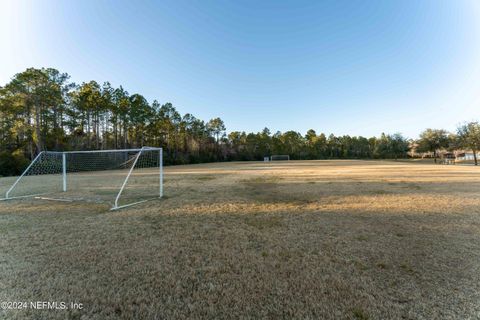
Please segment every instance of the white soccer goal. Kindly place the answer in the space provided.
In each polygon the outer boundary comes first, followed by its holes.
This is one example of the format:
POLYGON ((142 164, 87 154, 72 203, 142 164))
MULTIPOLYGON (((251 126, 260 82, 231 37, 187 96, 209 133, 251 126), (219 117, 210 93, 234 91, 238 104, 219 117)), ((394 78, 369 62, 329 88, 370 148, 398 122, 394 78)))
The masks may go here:
POLYGON ((99 203, 107 202, 112 205, 110 209, 114 210, 133 205, 163 196, 163 153, 161 148, 144 147, 140 149, 81 151, 58 152, 46 151, 40 152, 23 173, 6 192, 4 200, 27 197, 34 197, 52 200, 68 201, 81 200, 99 203))
POLYGON ((279 161, 281 160, 288 161, 290 160, 289 155, 271 155, 270 160, 271 161, 279 161))

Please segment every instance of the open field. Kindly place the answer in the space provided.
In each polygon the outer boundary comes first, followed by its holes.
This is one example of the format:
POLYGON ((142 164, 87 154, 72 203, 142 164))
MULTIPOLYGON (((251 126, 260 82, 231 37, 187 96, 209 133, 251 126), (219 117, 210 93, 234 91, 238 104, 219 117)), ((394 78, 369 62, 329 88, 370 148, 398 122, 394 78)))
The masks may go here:
MULTIPOLYGON (((84 310, 0 310, 0 319, 117 319, 256 318, 350 319, 480 319, 480 168, 469 166, 445 166, 421 163, 385 161, 345 161, 236 162, 165 167, 165 198, 111 213, 107 203, 55 202, 29 199, 0 202, 0 301, 74 301, 84 304, 84 310)), ((2 178, 0 182, 0 191, 4 191, 13 178, 2 178)))

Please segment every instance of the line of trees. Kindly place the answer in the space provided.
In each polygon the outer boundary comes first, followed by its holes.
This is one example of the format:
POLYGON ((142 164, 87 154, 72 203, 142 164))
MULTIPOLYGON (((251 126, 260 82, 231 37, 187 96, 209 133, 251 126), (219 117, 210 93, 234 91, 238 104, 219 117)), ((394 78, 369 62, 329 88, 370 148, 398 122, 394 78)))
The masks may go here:
MULTIPOLYGON (((326 135, 310 129, 305 135, 292 131, 271 133, 266 127, 262 132, 252 133, 234 131, 227 134, 224 122, 219 118, 204 121, 188 113, 181 115, 171 103, 160 104, 156 99, 151 104, 139 93, 130 94, 122 87, 114 88, 107 82, 100 84, 94 81, 77 84, 70 82, 69 75, 52 68, 31 68, 15 75, 7 84, 0 88, 0 175, 18 175, 36 154, 44 150, 84 150, 130 148, 145 146, 157 146, 165 149, 165 164, 180 164, 219 161, 244 160, 262 160, 264 156, 272 154, 289 154, 291 159, 364 158, 406 158, 410 142, 400 134, 383 134, 377 138, 326 135)), ((469 134, 474 128, 467 127, 465 132, 458 132, 465 144, 473 141, 469 134)), ((437 151, 445 144, 442 140, 421 148, 437 151)))

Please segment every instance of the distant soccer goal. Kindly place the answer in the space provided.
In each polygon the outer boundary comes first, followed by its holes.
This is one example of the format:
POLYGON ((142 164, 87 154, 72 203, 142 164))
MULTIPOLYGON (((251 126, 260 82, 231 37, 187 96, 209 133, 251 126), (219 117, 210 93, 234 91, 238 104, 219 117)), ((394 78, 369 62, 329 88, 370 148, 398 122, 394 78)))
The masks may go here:
POLYGON ((35 158, 23 173, 6 192, 4 200, 28 197, 35 197, 50 200, 68 201, 81 200, 98 203, 109 203, 114 210, 133 205, 163 196, 163 153, 161 148, 144 147, 139 149, 56 152, 48 151, 43 151, 35 158))
POLYGON ((286 161, 290 160, 289 155, 273 155, 270 157, 270 161, 286 161))

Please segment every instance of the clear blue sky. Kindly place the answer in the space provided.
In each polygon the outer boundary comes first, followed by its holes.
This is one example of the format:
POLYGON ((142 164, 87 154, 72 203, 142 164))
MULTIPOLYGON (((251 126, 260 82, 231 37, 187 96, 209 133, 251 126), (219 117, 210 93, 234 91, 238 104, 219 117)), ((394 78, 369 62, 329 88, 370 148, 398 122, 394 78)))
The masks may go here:
POLYGON ((274 131, 296 130, 303 133, 311 127, 318 132, 367 136, 398 132, 413 138, 425 127, 435 127, 453 130, 462 121, 480 119, 480 4, 475 0, 428 1, 412 0, 384 1, 157 1, 44 1, 2 0, 0 4, 0 84, 4 84, 16 73, 28 67, 53 67, 70 74, 76 83, 89 80, 110 81, 114 86, 122 85, 131 93, 142 93, 149 101, 172 102, 181 113, 189 112, 204 120, 218 116, 224 119, 228 130, 260 131, 265 126, 274 131))

